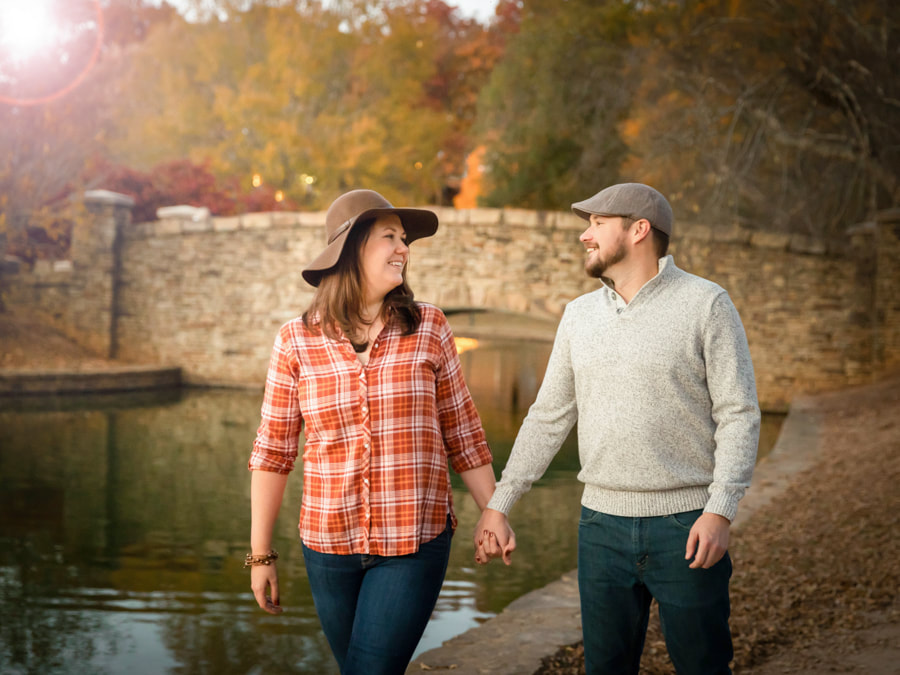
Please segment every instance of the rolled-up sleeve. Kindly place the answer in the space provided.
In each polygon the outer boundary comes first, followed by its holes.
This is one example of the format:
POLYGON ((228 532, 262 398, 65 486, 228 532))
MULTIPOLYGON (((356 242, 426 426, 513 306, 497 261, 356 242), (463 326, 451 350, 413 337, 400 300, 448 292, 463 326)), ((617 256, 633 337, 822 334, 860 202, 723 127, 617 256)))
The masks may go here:
POLYGON ((486 439, 482 424, 462 374, 462 370, 452 333, 445 318, 440 327, 440 340, 441 358, 436 383, 437 410, 446 450, 453 470, 458 473, 492 463, 492 455, 486 439))
POLYGON ((285 474, 292 472, 298 453, 299 437, 303 427, 303 419, 298 396, 298 361, 291 347, 291 343, 286 332, 290 329, 286 326, 281 329, 275 341, 267 374, 264 398, 261 410, 261 419, 248 465, 249 470, 261 470, 285 474))

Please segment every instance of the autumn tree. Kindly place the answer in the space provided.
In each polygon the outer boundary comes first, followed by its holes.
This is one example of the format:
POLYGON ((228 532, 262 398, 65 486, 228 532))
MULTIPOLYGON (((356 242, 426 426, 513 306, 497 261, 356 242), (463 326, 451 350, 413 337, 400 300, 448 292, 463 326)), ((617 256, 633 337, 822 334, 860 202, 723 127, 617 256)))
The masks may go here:
POLYGON ((897 205, 900 195, 900 5, 889 0, 800 0, 788 3, 772 0, 697 0, 681 3, 659 3, 648 16, 654 40, 645 44, 640 95, 643 103, 626 127, 626 138, 633 153, 629 167, 644 174, 675 197, 676 209, 695 217, 814 234, 837 232, 876 209, 897 205))
POLYGON ((103 138, 109 123, 110 101, 115 98, 122 50, 141 40, 151 23, 175 16, 174 11, 144 6, 134 0, 116 0, 102 4, 91 0, 60 0, 47 4, 47 14, 41 14, 26 3, 9 4, 0 15, 4 35, 0 40, 0 231, 10 252, 29 259, 38 255, 30 238, 48 242, 65 238, 71 216, 71 194, 80 188, 78 179, 90 157, 101 151, 103 138), (18 31, 24 36, 56 36, 53 40, 37 45, 20 39, 8 30, 18 31))
POLYGON ((124 123, 108 145, 115 160, 145 170, 157 162, 184 156, 197 163, 207 161, 219 177, 239 176, 247 187, 255 175, 299 204, 322 208, 339 192, 361 184, 384 191, 399 200, 433 202, 448 199, 444 188, 458 178, 470 145, 466 136, 474 118, 474 102, 500 51, 477 22, 459 18, 456 12, 439 0, 373 4, 356 0, 344 0, 325 10, 319 2, 291 3, 222 3, 201 22, 173 26, 152 36, 132 61, 127 94, 117 115, 124 123))
POLYGON ((467 153, 473 148, 468 136, 474 119, 477 95, 500 54, 500 44, 490 39, 490 33, 476 21, 459 18, 456 10, 439 0, 398 3, 384 7, 381 19, 369 20, 359 28, 362 39, 356 52, 352 78, 350 115, 372 120, 382 136, 377 139, 359 138, 355 143, 371 145, 380 166, 366 177, 367 182, 406 195, 419 202, 448 203, 457 189, 467 153))
POLYGON ((97 76, 102 37, 100 17, 90 1, 54 5, 58 13, 53 20, 70 28, 56 43, 38 44, 19 39, 7 31, 36 39, 31 22, 50 20, 46 16, 4 13, 4 38, 0 55, 0 209, 0 226, 10 252, 20 254, 29 253, 28 227, 48 232, 49 239, 62 237, 63 229, 53 226, 58 211, 66 205, 67 187, 93 143, 101 124, 92 104, 104 96, 104 88, 97 76))
POLYGON ((620 0, 570 0, 562 3, 549 0, 523 0, 519 32, 509 38, 505 55, 494 70, 480 100, 478 129, 486 147, 485 204, 495 206, 513 205, 536 208, 567 208, 571 202, 616 179, 626 148, 617 131, 631 104, 633 84, 624 74, 629 52, 629 30, 635 18, 632 3, 620 0))

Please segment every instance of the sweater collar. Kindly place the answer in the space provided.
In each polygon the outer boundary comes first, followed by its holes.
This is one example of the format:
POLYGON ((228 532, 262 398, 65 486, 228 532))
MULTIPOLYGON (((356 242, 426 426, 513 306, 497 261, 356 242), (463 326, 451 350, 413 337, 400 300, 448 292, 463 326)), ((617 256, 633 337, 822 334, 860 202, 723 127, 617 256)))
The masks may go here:
MULTIPOLYGON (((672 255, 667 255, 658 259, 658 273, 644 284, 636 293, 629 304, 633 304, 639 297, 643 298, 655 292, 654 291, 676 275, 679 270, 675 264, 672 255)), ((617 293, 614 286, 606 279, 601 279, 606 289, 608 294, 613 294, 615 298, 621 300, 621 296, 617 293)))

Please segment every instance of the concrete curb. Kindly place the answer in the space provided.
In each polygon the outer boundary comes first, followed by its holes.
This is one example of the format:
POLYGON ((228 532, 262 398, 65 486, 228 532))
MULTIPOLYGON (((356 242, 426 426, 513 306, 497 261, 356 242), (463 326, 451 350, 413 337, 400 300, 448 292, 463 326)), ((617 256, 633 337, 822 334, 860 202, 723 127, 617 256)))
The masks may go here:
MULTIPOLYGON (((453 671, 455 675, 531 675, 541 667, 543 658, 553 655, 564 645, 575 643, 582 638, 579 599, 576 570, 571 570, 555 582, 518 598, 500 613, 483 624, 447 641, 440 647, 421 654, 406 670, 407 675, 431 671, 453 671)), ((774 448, 756 467, 751 487, 741 501, 738 514, 732 526, 733 530, 742 527, 761 508, 787 489, 793 476, 811 466, 817 458, 821 444, 821 417, 814 398, 800 398, 793 401, 774 448)))
POLYGON ((130 391, 179 387, 182 382, 181 367, 136 366, 101 367, 95 370, 71 371, 48 371, 4 370, 0 371, 0 397, 20 397, 24 396, 79 393, 92 393, 116 391, 130 391))
POLYGON ((582 638, 579 600, 576 570, 564 575, 557 581, 523 596, 514 601, 498 615, 479 626, 470 630, 419 656, 407 669, 407 675, 429 671, 452 671, 459 675, 472 675, 486 673, 493 675, 533 674, 541 665, 541 659, 556 652, 560 646, 576 642, 582 638))

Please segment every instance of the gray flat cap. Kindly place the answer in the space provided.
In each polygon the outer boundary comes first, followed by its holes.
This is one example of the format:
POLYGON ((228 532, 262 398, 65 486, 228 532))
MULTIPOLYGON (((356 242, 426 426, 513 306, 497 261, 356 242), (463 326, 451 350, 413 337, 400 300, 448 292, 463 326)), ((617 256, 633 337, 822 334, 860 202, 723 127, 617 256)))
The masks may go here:
POLYGON ((636 220, 647 219, 653 227, 670 236, 674 219, 671 206, 663 195, 652 187, 639 183, 624 183, 608 187, 588 199, 572 204, 572 209, 575 214, 584 219, 589 220, 591 214, 606 216, 625 216, 636 220))

